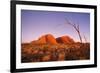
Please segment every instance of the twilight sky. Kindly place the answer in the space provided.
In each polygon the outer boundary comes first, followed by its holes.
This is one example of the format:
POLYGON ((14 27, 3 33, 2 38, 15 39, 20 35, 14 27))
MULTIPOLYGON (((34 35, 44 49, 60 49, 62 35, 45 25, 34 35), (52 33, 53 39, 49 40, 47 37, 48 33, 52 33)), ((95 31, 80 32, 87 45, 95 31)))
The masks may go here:
MULTIPOLYGON (((90 40, 90 14, 88 13, 84 13, 68 12, 62 12, 48 11, 44 11, 28 10, 21 10, 21 25, 22 35, 21 33, 22 37, 22 42, 32 42, 30 41, 36 40, 42 35, 48 34, 52 34, 55 37, 61 37, 59 36, 67 35, 73 38, 75 41, 79 41, 79 38, 77 33, 74 28, 66 23, 66 19, 67 19, 71 22, 77 24, 79 24, 81 33, 82 33, 82 37, 84 33, 85 37, 86 36, 88 43, 90 40)), ((84 37, 83 40, 84 42, 84 37)))

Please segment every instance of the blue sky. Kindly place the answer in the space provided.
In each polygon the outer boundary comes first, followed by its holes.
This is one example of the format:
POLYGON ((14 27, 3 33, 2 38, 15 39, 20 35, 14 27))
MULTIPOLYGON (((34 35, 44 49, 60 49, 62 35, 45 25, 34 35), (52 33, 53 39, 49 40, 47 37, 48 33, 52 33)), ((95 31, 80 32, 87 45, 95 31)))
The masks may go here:
POLYGON ((79 24, 81 33, 85 35, 87 39, 88 43, 90 40, 90 15, 89 13, 85 13, 71 12, 64 12, 48 11, 44 11, 28 10, 21 10, 21 21, 22 35, 21 33, 22 37, 22 42, 30 42, 34 40, 37 40, 41 35, 50 34, 54 35, 54 37, 58 37, 62 36, 67 35, 71 37, 76 41, 79 41, 79 38, 77 33, 74 28, 66 23, 66 19, 67 19, 71 22, 77 24, 79 24))

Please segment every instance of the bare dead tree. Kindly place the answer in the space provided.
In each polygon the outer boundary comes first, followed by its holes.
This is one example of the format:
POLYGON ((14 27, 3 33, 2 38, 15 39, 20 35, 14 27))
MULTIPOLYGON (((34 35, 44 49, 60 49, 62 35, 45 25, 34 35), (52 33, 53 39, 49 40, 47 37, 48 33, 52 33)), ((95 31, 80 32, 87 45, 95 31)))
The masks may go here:
POLYGON ((67 24, 68 24, 72 26, 76 31, 77 32, 81 43, 82 43, 82 37, 80 31, 79 25, 77 25, 73 23, 72 23, 67 19, 66 18, 67 24))
POLYGON ((82 36, 84 36, 85 44, 87 41, 87 39, 85 35, 82 36))

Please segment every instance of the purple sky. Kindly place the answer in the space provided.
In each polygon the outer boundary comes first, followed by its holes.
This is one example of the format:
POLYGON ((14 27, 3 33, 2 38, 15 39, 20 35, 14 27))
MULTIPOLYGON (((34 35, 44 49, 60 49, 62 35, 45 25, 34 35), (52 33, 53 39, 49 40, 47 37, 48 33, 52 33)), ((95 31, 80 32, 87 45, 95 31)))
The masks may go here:
POLYGON ((79 41, 79 37, 78 37, 77 33, 74 28, 73 29, 70 25, 66 24, 66 19, 67 19, 71 22, 77 24, 79 24, 81 33, 85 35, 87 39, 88 43, 90 39, 90 14, 88 13, 84 13, 68 12, 62 12, 48 11, 44 11, 28 10, 21 10, 21 21, 22 35, 21 33, 22 37, 22 42, 30 42, 34 40, 37 40, 41 35, 50 34, 54 35, 54 37, 59 37, 64 35, 68 35, 74 39, 75 41, 79 41))

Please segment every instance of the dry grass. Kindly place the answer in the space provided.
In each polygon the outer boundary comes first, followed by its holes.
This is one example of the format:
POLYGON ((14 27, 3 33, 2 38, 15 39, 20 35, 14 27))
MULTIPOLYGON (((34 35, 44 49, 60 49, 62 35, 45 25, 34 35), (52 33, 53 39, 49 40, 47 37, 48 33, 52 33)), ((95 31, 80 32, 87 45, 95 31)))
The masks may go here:
POLYGON ((21 55, 21 61, 22 63, 29 62, 39 62, 54 61, 62 61, 67 60, 65 61, 70 60, 83 60, 90 59, 90 44, 88 43, 81 43, 83 44, 79 43, 75 43, 73 44, 59 44, 55 45, 47 44, 38 44, 40 45, 36 44, 38 45, 26 44, 22 44, 21 55))

